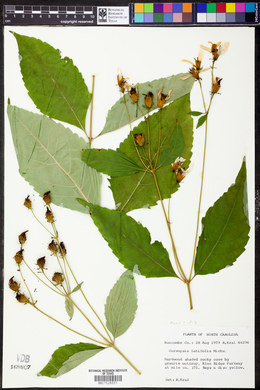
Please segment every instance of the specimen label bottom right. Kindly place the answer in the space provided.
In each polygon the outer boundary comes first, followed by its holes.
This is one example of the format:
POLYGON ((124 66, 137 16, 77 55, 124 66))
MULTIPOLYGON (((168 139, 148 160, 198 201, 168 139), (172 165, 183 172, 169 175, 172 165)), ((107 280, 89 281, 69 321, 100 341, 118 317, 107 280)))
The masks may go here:
POLYGON ((254 388, 254 333, 252 327, 216 327, 194 326, 168 326, 163 329, 162 337, 163 343, 163 374, 165 386, 174 387, 232 387, 241 388, 245 387, 250 388, 254 388))

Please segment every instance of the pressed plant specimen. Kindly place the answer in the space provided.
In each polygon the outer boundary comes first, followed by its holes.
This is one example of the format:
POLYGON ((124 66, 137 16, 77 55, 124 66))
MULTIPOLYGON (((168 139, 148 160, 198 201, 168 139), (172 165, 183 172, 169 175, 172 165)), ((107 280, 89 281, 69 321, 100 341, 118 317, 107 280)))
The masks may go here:
MULTIPOLYGON (((116 338, 124 334, 133 322, 137 308, 137 295, 133 273, 129 270, 122 274, 108 295, 105 306, 106 326, 84 293, 82 286, 83 282, 79 283, 69 263, 67 250, 65 244, 60 239, 51 205, 51 195, 49 190, 42 196, 46 207, 45 215, 47 225, 37 217, 34 211, 32 201, 28 195, 24 202, 24 206, 29 209, 36 220, 49 234, 51 240, 46 247, 56 261, 56 270, 50 277, 48 269, 48 261, 45 255, 37 259, 35 264, 27 260, 26 251, 28 230, 21 233, 18 237, 20 248, 13 257, 19 272, 19 283, 16 277, 12 276, 9 281, 9 288, 15 293, 15 297, 19 303, 26 305, 25 311, 29 306, 56 323, 79 336, 83 340, 89 341, 72 344, 67 344, 55 350, 48 364, 40 371, 39 375, 55 378, 66 373, 107 348, 112 348, 122 356, 139 375, 138 370, 115 345, 116 338), (65 301, 65 308, 70 320, 74 317, 74 309, 79 312, 87 322, 88 327, 94 331, 96 338, 88 335, 61 321, 41 308, 41 300, 34 299, 34 292, 24 275, 29 271, 44 287, 50 289, 57 298, 65 301), (78 293, 82 295, 87 312, 76 302, 78 293), (76 286, 72 289, 72 283, 76 286)), ((41 293, 41 298, 44 298, 44 293, 41 293)))
POLYGON ((136 271, 148 278, 172 277, 186 283, 191 310, 193 306, 190 284, 197 275, 213 274, 234 263, 244 250, 248 239, 249 228, 247 212, 246 161, 241 155, 242 163, 234 182, 206 213, 201 221, 201 206, 203 198, 204 175, 206 160, 207 139, 212 103, 220 97, 222 79, 220 74, 216 74, 216 63, 221 65, 221 56, 227 51, 229 43, 210 43, 209 47, 203 45, 195 61, 183 60, 191 65, 189 72, 138 84, 130 84, 128 79, 118 70, 117 81, 120 97, 108 113, 105 125, 99 136, 107 134, 129 124, 130 133, 117 149, 90 149, 93 139, 91 127, 88 133, 85 128, 85 116, 92 99, 81 75, 70 59, 61 57, 59 51, 37 39, 15 34, 21 57, 20 64, 24 82, 30 96, 43 115, 34 114, 9 104, 8 112, 21 175, 42 195, 51 187, 53 203, 83 212, 87 210, 100 232, 124 267, 131 271, 136 271), (177 250, 171 223, 170 201, 174 202, 174 194, 192 171, 190 164, 192 154, 193 132, 193 117, 198 117, 197 128, 205 125, 205 136, 200 191, 198 195, 197 218, 190 271, 185 273, 177 250), (160 241, 151 242, 149 230, 127 214, 131 211, 145 207, 154 207, 160 204, 171 242, 173 259, 160 241), (98 171, 110 176, 110 186, 115 203, 115 209, 100 207, 100 177, 98 171), (201 90, 202 111, 191 111, 190 94, 193 85, 201 90), (208 104, 203 89, 202 77, 204 71, 211 72, 210 95, 208 104), (83 131, 84 140, 51 119, 57 119, 74 125, 83 131), (202 50, 210 53, 210 66, 204 69, 202 62, 202 50), (133 122, 142 118, 137 126, 133 128, 133 122), (170 199, 167 207, 165 199, 170 199), (78 85, 75 99, 75 86, 78 85))

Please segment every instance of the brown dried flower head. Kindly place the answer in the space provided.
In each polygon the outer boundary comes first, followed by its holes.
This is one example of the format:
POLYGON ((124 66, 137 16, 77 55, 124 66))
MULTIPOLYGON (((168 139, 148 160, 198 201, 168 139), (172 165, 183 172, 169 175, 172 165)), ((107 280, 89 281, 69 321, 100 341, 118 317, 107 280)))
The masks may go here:
POLYGON ((60 245, 60 252, 61 256, 65 256, 67 252, 64 242, 61 242, 60 245))
POLYGON ((138 134, 134 134, 134 139, 137 144, 142 147, 144 146, 145 142, 145 137, 143 133, 136 133, 138 134))
POLYGON ((49 245, 48 244, 48 249, 55 254, 58 252, 58 248, 57 244, 53 239, 49 245))
POLYGON ((24 206, 27 207, 29 209, 33 208, 32 207, 32 203, 29 197, 29 194, 26 199, 25 197, 24 206))
POLYGON ((169 90, 168 94, 166 95, 162 93, 164 87, 162 87, 158 93, 158 98, 157 103, 159 108, 163 108, 164 105, 166 101, 170 99, 170 97, 172 90, 169 90))
POLYGON ((213 43, 209 41, 207 42, 211 44, 211 47, 209 48, 203 45, 199 45, 202 49, 211 53, 213 57, 213 61, 216 61, 219 57, 219 56, 224 54, 228 49, 230 44, 229 42, 224 42, 222 45, 220 41, 216 44, 213 43))
POLYGON ((153 103, 153 94, 152 92, 148 92, 145 96, 145 103, 147 107, 147 108, 151 108, 151 107, 153 103))
POLYGON ((48 222, 53 223, 54 221, 54 217, 52 212, 49 208, 48 206, 47 208, 47 212, 46 210, 45 216, 48 222))
POLYGON ((26 241, 27 239, 26 234, 28 231, 29 230, 22 232, 18 237, 19 242, 22 246, 26 241))
POLYGON ((123 76, 120 68, 118 68, 117 72, 118 72, 117 76, 117 80, 119 88, 120 88, 122 93, 124 93, 126 87, 126 83, 127 83, 125 78, 123 76))
POLYGON ((23 256, 23 252, 24 250, 22 249, 16 253, 14 257, 15 260, 17 264, 20 264, 23 260, 24 259, 23 256))
POLYGON ((201 79, 200 78, 200 73, 207 71, 210 68, 203 69, 201 65, 202 63, 203 56, 203 52, 204 51, 200 50, 198 55, 197 58, 193 59, 195 60, 195 63, 185 59, 182 60, 182 62, 186 62, 192 65, 192 66, 189 70, 189 74, 183 77, 181 77, 181 80, 185 80, 191 77, 193 77, 197 80, 201 79))
POLYGON ((55 272, 52 278, 52 281, 58 284, 62 284, 63 280, 64 280, 63 275, 63 274, 59 272, 55 272))
POLYGON ((48 206, 51 202, 51 200, 50 191, 46 192, 43 194, 43 200, 48 206))
POLYGON ((39 268, 43 271, 45 265, 46 259, 45 261, 45 256, 42 257, 38 259, 37 258, 37 263, 36 263, 39 268))
POLYGON ((127 84, 127 88, 129 95, 134 102, 137 102, 138 100, 139 95, 138 90, 136 86, 127 84))
POLYGON ((14 291, 17 292, 19 291, 20 285, 21 284, 18 284, 14 279, 14 275, 11 279, 10 277, 9 284, 9 288, 14 291))
POLYGON ((16 296, 17 301, 21 303, 24 303, 25 304, 29 302, 29 298, 28 298, 23 294, 17 293, 16 296))

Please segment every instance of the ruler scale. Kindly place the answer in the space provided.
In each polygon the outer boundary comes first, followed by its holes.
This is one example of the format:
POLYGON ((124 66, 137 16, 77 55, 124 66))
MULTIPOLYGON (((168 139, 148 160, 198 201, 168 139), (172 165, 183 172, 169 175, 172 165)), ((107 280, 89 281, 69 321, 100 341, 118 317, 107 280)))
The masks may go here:
POLYGON ((236 25, 243 26, 259 24, 259 3, 247 2, 243 3, 131 3, 127 6, 58 6, 34 5, 4 5, 4 25, 11 25, 103 25, 156 26, 196 26, 205 25, 210 26, 223 25, 221 26, 236 25))

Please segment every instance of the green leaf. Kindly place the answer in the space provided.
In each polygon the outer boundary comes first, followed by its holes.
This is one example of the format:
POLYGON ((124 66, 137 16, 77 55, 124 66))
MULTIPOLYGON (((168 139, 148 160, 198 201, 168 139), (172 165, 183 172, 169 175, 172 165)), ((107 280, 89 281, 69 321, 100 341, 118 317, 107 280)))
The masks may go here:
POLYGON ((203 229, 199 241, 195 261, 195 273, 200 275, 211 274, 218 272, 222 269, 233 264, 240 255, 244 252, 246 244, 249 238, 248 235, 250 228, 248 223, 247 210, 247 197, 246 174, 246 165, 244 161, 236 179, 235 184, 230 187, 227 192, 223 194, 207 212, 205 216, 202 220, 203 229))
POLYGON ((148 277, 163 277, 170 276, 175 277, 176 275, 172 267, 167 250, 163 246, 161 242, 156 241, 151 244, 151 237, 149 231, 139 223, 124 213, 116 210, 111 210, 88 203, 81 199, 78 199, 83 206, 87 207, 92 219, 99 230, 103 237, 108 243, 113 252, 124 266, 132 272, 137 265, 141 275, 148 277))
MULTIPOLYGON (((148 124, 150 132, 150 142, 142 147, 137 146, 140 155, 146 162, 149 146, 151 149, 151 158, 154 164, 157 159, 158 147, 160 142, 158 161, 155 172, 161 193, 163 199, 169 198, 171 194, 177 191, 179 187, 174 173, 170 164, 174 162, 177 157, 182 157, 186 160, 182 168, 187 169, 190 162, 193 137, 193 119, 187 114, 190 110, 190 96, 187 94, 151 116, 132 130, 134 134, 142 133, 145 137, 146 142, 148 142, 148 124)), ((153 174, 147 170, 144 172, 140 172, 130 175, 122 177, 113 177, 110 179, 111 189, 113 193, 115 204, 120 205, 119 209, 127 213, 132 210, 146 206, 150 207, 156 205, 159 197, 153 174)), ((129 134, 128 138, 121 144, 118 150, 126 155, 139 166, 143 166, 137 153, 131 134, 129 134)))
POLYGON ((84 282, 82 282, 78 284, 71 292, 71 294, 78 291, 78 289, 79 291, 81 287, 84 282))
POLYGON ((192 116, 198 116, 203 115, 203 113, 198 111, 190 111, 188 114, 192 116))
POLYGON ((101 175, 81 161, 81 150, 88 147, 84 140, 63 126, 44 116, 32 113, 14 106, 9 105, 7 110, 9 118, 14 144, 19 165, 19 172, 35 189, 41 196, 47 191, 51 191, 52 202, 70 209, 75 210, 82 211, 82 209, 76 200, 78 196, 94 203, 99 203, 100 199, 100 195, 101 175))
POLYGON ((94 168, 98 171, 114 177, 128 175, 140 171, 144 171, 144 168, 140 167, 127 156, 119 151, 100 149, 87 149, 82 152, 82 160, 89 166, 94 168))
POLYGON ((74 314, 74 306, 72 302, 68 299, 66 297, 65 302, 65 308, 67 313, 69 317, 69 320, 71 320, 74 314))
POLYGON ((37 107, 42 113, 51 117, 74 125, 84 130, 85 128, 85 120, 88 107, 91 100, 91 96, 81 74, 78 69, 68 57, 62 58, 59 50, 38 39, 13 33, 18 43, 19 53, 21 58, 20 65, 24 83, 29 95, 37 107))
POLYGON ((38 376, 45 376, 49 377, 54 378, 58 377, 64 374, 73 369, 88 359, 92 357, 105 348, 93 344, 85 343, 79 343, 77 344, 68 344, 58 348, 53 354, 50 360, 46 366, 39 372, 38 376))
POLYGON ((133 273, 130 271, 126 271, 121 276, 111 290, 107 298, 105 306, 105 316, 107 321, 106 324, 108 329, 112 334, 115 338, 120 336, 125 333, 128 328, 130 327, 134 320, 137 307, 137 294, 135 282, 133 273))
POLYGON ((122 98, 118 100, 108 113, 106 122, 104 128, 100 134, 101 135, 118 129, 129 123, 129 117, 131 122, 132 122, 148 113, 148 109, 144 106, 144 95, 151 91, 154 95, 154 101, 153 106, 149 109, 149 113, 155 109, 158 109, 157 102, 157 94, 164 85, 163 93, 166 94, 172 89, 170 99, 166 102, 169 103, 189 93, 190 92, 194 82, 194 78, 190 78, 184 81, 180 79, 188 74, 177 74, 169 77, 138 84, 139 101, 138 105, 133 103, 131 97, 127 94, 125 95, 127 110, 123 101, 122 98))
POLYGON ((196 129, 203 125, 207 118, 207 115, 204 115, 200 117, 197 124, 196 129))

